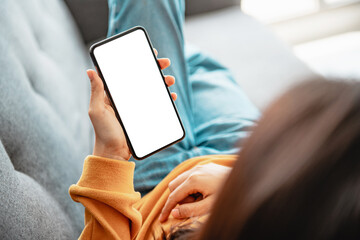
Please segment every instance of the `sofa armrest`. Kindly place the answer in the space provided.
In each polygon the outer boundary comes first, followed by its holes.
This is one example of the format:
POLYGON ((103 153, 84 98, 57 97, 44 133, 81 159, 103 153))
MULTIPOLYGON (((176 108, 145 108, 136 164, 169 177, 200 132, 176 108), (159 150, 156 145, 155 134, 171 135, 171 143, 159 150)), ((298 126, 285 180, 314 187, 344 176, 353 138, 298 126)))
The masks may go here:
POLYGON ((108 25, 108 5, 107 0, 64 0, 73 16, 75 21, 76 22, 81 33, 85 43, 88 44, 102 38, 106 37, 108 25))

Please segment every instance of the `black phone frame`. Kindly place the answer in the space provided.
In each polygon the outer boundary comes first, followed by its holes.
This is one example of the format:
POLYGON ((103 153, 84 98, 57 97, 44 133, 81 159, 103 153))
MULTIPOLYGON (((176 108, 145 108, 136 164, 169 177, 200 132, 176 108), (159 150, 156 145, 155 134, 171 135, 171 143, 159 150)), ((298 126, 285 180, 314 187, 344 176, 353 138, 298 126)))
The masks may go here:
POLYGON ((165 81, 165 78, 162 71, 159 63, 155 54, 154 49, 151 42, 148 34, 144 27, 140 26, 136 26, 132 28, 120 33, 93 44, 89 50, 90 56, 97 71, 104 85, 104 88, 114 110, 116 116, 124 132, 127 142, 130 151, 133 157, 138 160, 142 160, 154 154, 159 152, 172 145, 183 140, 186 134, 185 129, 182 122, 179 114, 175 104, 171 96, 170 90, 165 81), (142 157, 138 157, 135 152, 131 143, 130 138, 129 138, 125 127, 118 112, 109 90, 98 63, 94 54, 94 50, 98 47, 119 38, 136 31, 137 30, 141 30, 144 32, 150 48, 161 75, 169 96, 170 100, 171 101, 177 116, 180 124, 183 131, 183 136, 177 140, 168 144, 163 147, 152 152, 142 157))

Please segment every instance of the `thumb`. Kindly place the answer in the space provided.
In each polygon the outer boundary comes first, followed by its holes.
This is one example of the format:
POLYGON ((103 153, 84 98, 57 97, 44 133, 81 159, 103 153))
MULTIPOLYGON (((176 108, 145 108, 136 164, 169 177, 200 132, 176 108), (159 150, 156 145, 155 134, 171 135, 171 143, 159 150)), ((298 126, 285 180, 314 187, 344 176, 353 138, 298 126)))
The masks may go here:
POLYGON ((171 211, 171 215, 175 218, 177 219, 188 218, 192 217, 199 216, 209 213, 211 209, 213 201, 214 201, 214 196, 210 196, 202 200, 195 202, 183 204, 178 206, 171 211))
POLYGON ((91 86, 90 109, 91 108, 96 108, 96 106, 99 106, 104 100, 104 87, 102 82, 100 78, 97 73, 93 70, 87 70, 87 73, 90 80, 91 86))

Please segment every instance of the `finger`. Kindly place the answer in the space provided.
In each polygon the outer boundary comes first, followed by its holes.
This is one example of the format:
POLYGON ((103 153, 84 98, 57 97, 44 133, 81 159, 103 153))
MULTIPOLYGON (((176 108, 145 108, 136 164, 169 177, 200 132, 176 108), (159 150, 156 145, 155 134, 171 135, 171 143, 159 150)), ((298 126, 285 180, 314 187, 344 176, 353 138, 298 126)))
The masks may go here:
POLYGON ((174 101, 176 101, 177 97, 177 94, 174 92, 172 92, 171 95, 174 101))
POLYGON ((172 86, 175 82, 175 78, 173 76, 167 75, 169 76, 165 76, 165 81, 168 87, 172 86))
POLYGON ((184 200, 183 200, 179 202, 180 205, 183 204, 191 203, 196 201, 196 198, 192 195, 187 196, 184 200))
POLYGON ((171 214, 174 218, 179 219, 187 218, 204 215, 210 212, 214 200, 214 196, 210 196, 200 201, 184 204, 178 206, 174 209, 171 212, 171 214))
POLYGON ((160 67, 162 70, 170 66, 171 64, 170 59, 166 58, 162 58, 158 59, 158 60, 160 67))
POLYGON ((203 200, 203 195, 199 193, 195 193, 197 194, 192 194, 187 197, 183 200, 178 203, 179 205, 189 203, 203 200))
POLYGON ((158 52, 154 47, 153 50, 156 56, 158 56, 158 52))
POLYGON ((168 185, 170 192, 172 192, 187 179, 188 179, 188 178, 192 172, 192 169, 191 169, 187 171, 182 173, 183 174, 178 175, 175 179, 171 181, 168 185))
POLYGON ((172 209, 176 207, 176 205, 187 197, 187 196, 192 194, 198 192, 197 187, 192 184, 188 181, 185 181, 169 195, 168 199, 164 206, 161 214, 160 215, 159 220, 162 222, 166 220, 170 214, 172 209))
POLYGON ((103 103, 104 99, 104 87, 102 82, 100 78, 97 73, 93 70, 87 70, 87 73, 91 83, 91 90, 90 105, 90 109, 93 108, 95 108, 99 106, 103 103))
POLYGON ((108 94, 104 94, 105 96, 104 95, 104 100, 105 104, 110 105, 108 106, 112 106, 108 96, 106 95, 108 94))

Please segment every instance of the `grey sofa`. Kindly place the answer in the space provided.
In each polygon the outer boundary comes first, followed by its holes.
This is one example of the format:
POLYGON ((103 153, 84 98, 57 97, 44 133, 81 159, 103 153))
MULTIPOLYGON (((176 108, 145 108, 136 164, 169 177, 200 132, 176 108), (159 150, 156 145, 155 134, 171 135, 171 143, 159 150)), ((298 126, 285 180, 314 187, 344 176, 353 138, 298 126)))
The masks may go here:
POLYGON ((87 114, 89 87, 85 69, 91 66, 81 37, 72 17, 63 1, 55 0, 1 0, 0 11, 0 159, 0 239, 74 239, 79 235, 83 222, 83 210, 81 206, 72 202, 68 195, 68 187, 77 181, 81 173, 83 158, 91 151, 91 129, 87 114))
MULTIPOLYGON (((84 157, 91 152, 93 135, 87 113, 89 94, 89 86, 85 70, 91 66, 87 51, 87 45, 94 40, 105 36, 107 23, 107 4, 106 0, 13 0, 0 0, 0 168, 0 239, 73 239, 78 237, 83 227, 83 209, 80 204, 73 203, 68 194, 68 187, 77 181, 80 176, 84 157)), ((189 19, 186 26, 186 38, 223 61, 233 70, 240 83, 252 93, 251 98, 261 106, 283 88, 279 82, 293 83, 312 73, 300 62, 265 28, 252 19, 242 14, 239 8, 235 7, 189 19), (258 100, 262 95, 266 95, 266 99, 258 100)))

